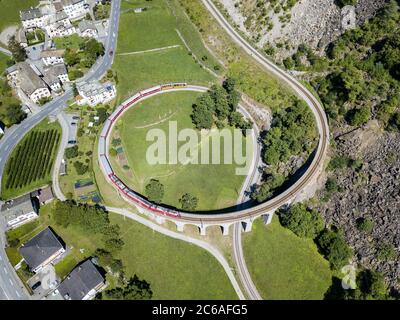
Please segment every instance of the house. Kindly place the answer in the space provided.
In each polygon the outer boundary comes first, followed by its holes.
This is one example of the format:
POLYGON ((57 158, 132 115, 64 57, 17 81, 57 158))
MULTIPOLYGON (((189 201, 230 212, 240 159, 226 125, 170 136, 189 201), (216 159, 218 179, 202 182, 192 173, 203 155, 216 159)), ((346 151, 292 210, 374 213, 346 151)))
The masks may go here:
POLYGON ((82 263, 73 269, 69 275, 62 281, 56 290, 57 290, 62 297, 66 300, 89 300, 94 298, 96 294, 102 290, 106 286, 105 279, 91 260, 87 260, 82 263))
POLYGON ((38 8, 32 8, 32 7, 29 9, 20 11, 20 16, 22 24, 24 29, 28 29, 40 28, 44 27, 47 23, 49 18, 49 15, 42 13, 42 11, 38 8))
POLYGON ((88 11, 88 5, 85 0, 61 0, 61 3, 63 7, 64 12, 67 14, 70 19, 75 19, 84 16, 88 11))
POLYGON ((45 29, 50 38, 67 36, 76 33, 76 30, 69 19, 68 15, 65 12, 61 11, 62 12, 58 12, 51 16, 49 24, 45 27, 45 29))
POLYGON ((60 64, 55 64, 44 68, 43 73, 44 71, 44 76, 47 77, 45 76, 56 78, 60 81, 58 82, 64 83, 69 81, 68 73, 66 67, 63 63, 58 63, 60 64))
POLYGON ((52 188, 49 186, 43 189, 40 189, 38 197, 39 201, 41 205, 44 205, 48 203, 54 199, 54 194, 53 196, 52 188))
POLYGON ((60 257, 65 251, 65 246, 53 231, 51 228, 47 227, 47 228, 38 234, 26 243, 19 249, 20 253, 32 272, 36 273, 46 266, 52 263, 56 259, 60 257))
POLYGON ((102 84, 98 82, 94 82, 88 83, 85 82, 77 84, 77 89, 79 94, 76 99, 78 105, 83 105, 87 104, 91 106, 94 106, 101 103, 106 103, 111 100, 116 96, 116 90, 114 85, 109 82, 102 84))
POLYGON ((49 49, 47 50, 43 50, 40 55, 43 63, 46 66, 62 63, 64 63, 63 55, 64 55, 65 50, 59 49, 61 50, 53 49, 49 49))
POLYGON ((1 215, 5 220, 7 229, 12 229, 17 227, 30 221, 38 217, 39 207, 37 201, 31 194, 27 194, 12 200, 7 201, 2 205, 1 210, 1 215))
POLYGON ((12 86, 16 86, 18 82, 18 74, 19 72, 16 64, 7 68, 6 71, 7 79, 10 85, 12 86))
POLYGON ((46 84, 36 72, 32 68, 28 63, 24 62, 17 63, 18 79, 18 83, 22 91, 35 103, 39 102, 42 98, 46 98, 51 97, 50 91, 46 84))
POLYGON ((16 36, 16 41, 24 48, 28 47, 28 44, 25 32, 26 31, 22 28, 21 28, 17 31, 16 36))
POLYGON ((81 20, 78 25, 78 28, 81 36, 84 37, 96 37, 98 33, 97 29, 94 24, 93 22, 86 20, 81 20))

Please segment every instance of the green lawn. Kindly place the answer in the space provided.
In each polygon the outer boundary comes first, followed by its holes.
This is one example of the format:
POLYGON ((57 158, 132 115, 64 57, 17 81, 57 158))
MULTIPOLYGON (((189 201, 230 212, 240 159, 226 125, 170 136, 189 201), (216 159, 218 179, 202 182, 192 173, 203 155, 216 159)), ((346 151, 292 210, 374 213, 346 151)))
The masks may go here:
MULTIPOLYGON (((176 121, 178 130, 186 128, 193 128, 190 116, 193 103, 199 94, 190 92, 170 92, 146 100, 129 110, 125 114, 118 122, 118 129, 113 133, 121 136, 125 157, 126 155, 131 170, 127 171, 121 168, 117 172, 121 178, 139 192, 144 193, 145 186, 151 178, 159 179, 165 188, 164 203, 174 206, 179 207, 179 199, 184 193, 188 192, 199 198, 198 210, 218 209, 230 206, 235 204, 245 176, 235 174, 235 164, 167 164, 150 165, 146 158, 147 148, 155 142, 146 140, 146 136, 149 130, 159 128, 168 136, 170 121, 176 121)), ((113 157, 114 168, 123 167, 121 163, 113 157)), ((222 140, 220 149, 222 154, 224 144, 222 140)), ((216 134, 218 130, 214 130, 210 134, 216 134)), ((197 152, 201 153, 201 146, 197 152)), ((251 145, 251 136, 248 141, 251 145)), ((181 142, 179 146, 185 143, 181 142)))
MULTIPOLYGON (((2 192, 1 197, 4 199, 10 199, 34 190, 51 182, 51 177, 53 162, 58 149, 59 142, 61 138, 61 128, 58 122, 49 123, 47 117, 33 129, 26 134, 13 151, 6 164, 6 171, 2 178, 2 192), (7 172, 9 166, 12 165, 12 160, 17 158, 18 147, 22 145, 29 140, 33 132, 40 132, 55 130, 58 135, 58 139, 55 140, 52 148, 47 148, 49 157, 45 160, 49 165, 43 177, 37 177, 29 182, 24 178, 15 181, 24 181, 24 183, 21 187, 7 188, 5 183, 9 180, 9 175, 7 172)), ((34 170, 38 171, 38 166, 43 164, 32 158, 28 163, 35 166, 34 170)), ((44 150, 44 146, 42 144, 42 151, 44 150)), ((23 152, 27 150, 22 150, 23 152)))
POLYGON ((0 32, 6 27, 15 24, 20 24, 20 20, 19 11, 24 9, 28 9, 32 6, 36 6, 39 2, 38 0, 1 0, 0 5, 1 3, 0 18, 0 32))
POLYGON ((319 254, 315 245, 312 240, 299 238, 293 233, 280 225, 278 217, 274 216, 272 223, 265 227, 261 219, 257 219, 253 225, 252 232, 244 234, 243 244, 246 262, 253 280, 263 298, 267 300, 286 299, 297 299, 301 300, 318 299, 323 299, 325 293, 331 284, 331 278, 332 274, 329 267, 329 263, 319 254))
POLYGON ((111 222, 121 225, 121 232, 125 245, 120 255, 126 267, 127 274, 132 276, 136 274, 149 282, 154 293, 153 299, 238 299, 221 265, 207 252, 193 245, 166 237, 141 225, 116 215, 111 215, 111 222))
MULTIPOLYGON (((136 274, 150 283, 155 299, 237 299, 236 294, 222 267, 212 256, 202 249, 182 241, 175 240, 155 232, 135 222, 111 213, 110 218, 112 224, 118 224, 121 229, 121 234, 125 244, 119 255, 125 267, 125 272, 128 277, 136 274)), ((88 234, 77 226, 70 226, 66 228, 55 225, 53 215, 57 214, 53 209, 53 202, 41 208, 38 220, 11 232, 14 236, 19 235, 20 244, 24 243, 49 225, 63 239, 70 251, 69 255, 55 266, 57 274, 62 277, 69 273, 76 264, 92 255, 97 248, 102 247, 101 234, 88 234), (24 235, 22 231, 32 230, 24 235)), ((10 258, 17 263, 18 257, 18 247, 7 248, 7 252, 10 258)), ((111 285, 116 282, 114 277, 108 273, 107 278, 111 285)))
POLYGON ((0 53, 0 74, 4 74, 3 73, 7 67, 7 61, 11 59, 12 58, 8 56, 1 52, 0 53))
POLYGON ((180 30, 193 53, 200 58, 205 55, 209 57, 204 64, 216 65, 217 64, 202 45, 199 35, 190 23, 183 15, 180 7, 176 5, 175 1, 170 3, 164 0, 145 1, 141 0, 133 2, 122 2, 118 42, 118 46, 113 66, 118 76, 118 82, 117 89, 119 101, 140 90, 157 84, 169 82, 187 82, 207 85, 214 80, 213 76, 197 63, 177 34, 176 29, 180 30), (143 53, 132 55, 118 55, 122 53, 160 48, 174 45, 180 46, 160 51, 143 53), (137 7, 145 7, 149 9, 139 14, 135 14, 128 10, 137 7))

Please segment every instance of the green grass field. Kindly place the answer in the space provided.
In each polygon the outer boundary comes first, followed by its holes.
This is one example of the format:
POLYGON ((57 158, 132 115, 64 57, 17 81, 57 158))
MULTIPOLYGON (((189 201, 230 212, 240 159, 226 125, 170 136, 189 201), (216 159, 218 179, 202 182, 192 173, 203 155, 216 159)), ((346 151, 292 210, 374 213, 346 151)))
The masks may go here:
POLYGON ((28 192, 51 182, 51 173, 53 163, 58 147, 61 136, 61 128, 57 122, 49 123, 47 117, 26 135, 16 147, 13 151, 7 162, 5 172, 2 178, 2 193, 1 195, 3 199, 9 199, 28 192), (45 134, 54 132, 52 138, 39 139, 39 134, 46 138, 45 134), (41 150, 41 156, 35 156, 37 149, 41 150), (35 132, 38 133, 38 138, 34 140, 35 132), (16 161, 18 158, 19 162, 16 161))
MULTIPOLYGON (((110 217, 111 223, 120 225, 122 238, 125 244, 119 255, 125 267, 126 276, 130 277, 136 274, 150 283, 154 299, 238 299, 222 267, 212 256, 202 249, 184 242, 172 239, 155 232, 133 221, 111 213, 110 217)), ((63 239, 70 251, 69 255, 55 266, 57 274, 61 276, 67 275, 77 263, 91 256, 98 247, 102 247, 101 234, 88 234, 78 227, 70 225, 66 228, 55 225, 53 217, 53 203, 41 207, 40 216, 37 220, 10 232, 9 238, 18 238, 21 244, 16 247, 7 247, 7 253, 11 259, 17 263, 20 257, 17 250, 20 245, 26 242, 46 227, 51 226, 59 236, 63 239)), ((115 280, 109 273, 106 278, 110 283, 110 289, 115 280)))
POLYGON ((323 299, 325 293, 331 284, 331 278, 332 274, 329 267, 329 263, 318 253, 316 246, 311 239, 301 239, 289 230, 280 225, 278 217, 274 216, 272 223, 266 227, 263 223, 261 219, 257 219, 253 225, 252 232, 244 234, 243 244, 245 257, 249 271, 256 286, 263 298, 267 300, 288 299, 300 300, 323 299))
POLYGON ((206 62, 212 65, 217 64, 202 45, 198 33, 191 29, 189 20, 184 20, 180 7, 175 7, 177 3, 164 0, 145 1, 141 0, 133 2, 122 2, 117 50, 113 66, 114 71, 116 71, 118 78, 117 92, 120 101, 142 89, 161 83, 172 82, 187 82, 208 85, 214 80, 213 76, 197 63, 191 54, 192 51, 196 56, 201 57, 205 55, 209 56, 206 62), (178 45, 179 46, 159 51, 147 52, 131 55, 119 55, 123 53, 134 52, 161 48, 178 45), (189 52, 175 30, 181 30, 186 42, 191 46, 191 51, 189 52), (136 15, 131 11, 126 11, 136 7, 147 7, 148 10, 136 15))
POLYGON ((16 24, 20 24, 20 20, 19 11, 23 9, 28 9, 32 6, 36 6, 39 2, 38 0, 1 0, 0 3, 1 7, 0 14, 0 32, 8 26, 16 24))
MULTIPOLYGON (((193 128, 190 116, 193 102, 199 94, 191 92, 169 92, 146 100, 127 111, 117 124, 118 129, 113 133, 120 135, 130 168, 129 172, 121 168, 117 172, 121 178, 139 192, 144 193, 145 186, 151 178, 159 179, 164 184, 165 190, 163 202, 170 205, 179 207, 178 201, 182 194, 188 192, 199 198, 198 210, 218 209, 234 205, 236 201, 245 177, 235 174, 236 164, 190 164, 184 165, 180 164, 150 165, 146 158, 146 151, 153 141, 146 141, 146 135, 150 129, 159 129, 169 135, 169 121, 176 121, 178 130, 186 128, 193 128)), ((113 158, 114 167, 118 167, 120 163, 117 158, 113 158)), ((221 155, 225 144, 221 142, 221 155)), ((251 145, 251 136, 248 141, 251 145)), ((216 134, 217 130, 210 132, 216 134)), ((198 150, 200 155, 201 145, 198 150)), ((185 143, 181 142, 178 146, 185 143)))

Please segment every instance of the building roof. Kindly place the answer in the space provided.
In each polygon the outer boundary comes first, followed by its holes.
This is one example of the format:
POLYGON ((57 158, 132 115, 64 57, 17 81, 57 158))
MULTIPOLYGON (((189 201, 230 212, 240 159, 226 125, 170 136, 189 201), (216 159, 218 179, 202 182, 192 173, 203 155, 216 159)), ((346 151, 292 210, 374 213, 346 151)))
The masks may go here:
POLYGON ((61 3, 63 7, 71 5, 75 5, 76 4, 85 1, 83 0, 61 0, 61 3))
POLYGON ((23 245, 19 250, 22 256, 30 268, 34 269, 39 266, 48 259, 61 249, 65 247, 60 241, 52 230, 48 227, 30 240, 23 245))
POLYGON ((2 215, 5 219, 7 223, 8 222, 22 215, 33 212, 37 212, 37 209, 34 204, 31 194, 27 194, 12 200, 7 201, 2 205, 1 210, 2 215))
POLYGON ((42 17, 44 15, 39 8, 31 8, 29 9, 20 11, 20 16, 22 21, 25 21, 33 19, 42 17))
POLYGON ((73 269, 69 275, 62 281, 58 288, 58 290, 63 297, 67 300, 81 300, 92 290, 106 281, 91 260, 87 260, 82 263, 73 269))
POLYGON ((54 7, 57 13, 58 12, 63 10, 63 8, 62 3, 60 2, 53 2, 54 7))
POLYGON ((81 20, 78 25, 80 32, 83 32, 90 29, 98 31, 97 30, 93 22, 86 20, 81 20))
POLYGON ((113 86, 113 84, 109 82, 102 84, 97 81, 94 81, 89 83, 87 82, 82 82, 77 84, 77 88, 80 95, 84 97, 88 97, 95 96, 101 94, 106 91, 112 90, 113 86))
POLYGON ((22 28, 20 29, 19 29, 16 35, 16 38, 17 42, 22 43, 26 43, 27 45, 27 40, 25 32, 23 28, 22 28))
POLYGON ((62 63, 57 63, 59 64, 52 65, 45 68, 44 69, 44 73, 45 77, 57 78, 58 76, 67 74, 67 70, 64 64, 62 63))
POLYGON ((65 51, 64 49, 48 49, 46 50, 42 50, 40 54, 41 59, 42 58, 51 57, 62 57, 65 51))
POLYGON ((46 84, 45 83, 36 73, 30 66, 28 63, 24 62, 20 62, 17 66, 19 72, 20 84, 21 89, 27 94, 30 95, 36 91, 38 89, 42 88, 46 88, 46 84))
POLYGON ((12 73, 16 71, 18 71, 17 65, 15 64, 11 66, 6 69, 6 73, 8 74, 12 73))
POLYGON ((53 199, 54 197, 52 190, 52 189, 50 186, 46 188, 40 190, 39 195, 39 201, 42 203, 46 202, 53 199))

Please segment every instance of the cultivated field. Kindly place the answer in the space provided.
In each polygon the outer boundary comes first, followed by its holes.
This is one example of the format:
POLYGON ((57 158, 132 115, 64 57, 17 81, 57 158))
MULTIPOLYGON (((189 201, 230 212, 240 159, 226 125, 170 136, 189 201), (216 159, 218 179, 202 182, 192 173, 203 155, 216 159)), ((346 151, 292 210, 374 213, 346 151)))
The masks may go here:
POLYGON ((256 220, 250 233, 244 233, 243 245, 246 263, 253 280, 262 297, 267 300, 294 299, 304 300, 308 299, 323 299, 325 293, 330 286, 332 274, 329 267, 329 263, 319 254, 316 246, 312 240, 299 238, 294 233, 280 225, 278 217, 275 215, 272 222, 269 226, 264 226, 261 218, 256 220))
MULTIPOLYGON (((184 165, 180 164, 150 165, 146 159, 146 151, 153 142, 146 140, 147 132, 152 129, 160 129, 168 135, 170 121, 176 121, 178 130, 186 128, 193 128, 190 116, 193 102, 199 94, 190 92, 175 92, 156 96, 144 101, 128 110, 122 118, 117 122, 117 130, 113 131, 114 137, 121 137, 123 152, 115 157, 111 157, 115 168, 117 168, 117 174, 127 183, 137 191, 143 193, 146 185, 151 178, 159 179, 165 188, 164 203, 179 207, 179 199, 186 191, 199 198, 198 210, 204 210, 224 208, 235 204, 245 176, 235 175, 235 164, 205 164, 201 165, 191 164, 184 165), (120 160, 126 156, 130 170, 123 170, 124 163, 120 160)), ((225 144, 220 142, 221 155, 225 144)), ((198 150, 200 154, 202 144, 200 143, 198 150)), ((215 133, 209 132, 207 137, 215 133)), ((203 136, 203 144, 206 137, 203 136)), ((185 143, 180 142, 178 146, 185 143)))
POLYGON ((2 198, 8 199, 24 193, 43 185, 51 181, 51 171, 60 138, 60 128, 58 124, 54 123, 48 124, 46 119, 40 124, 27 134, 24 138, 13 151, 10 158, 8 159, 2 181, 2 198))

